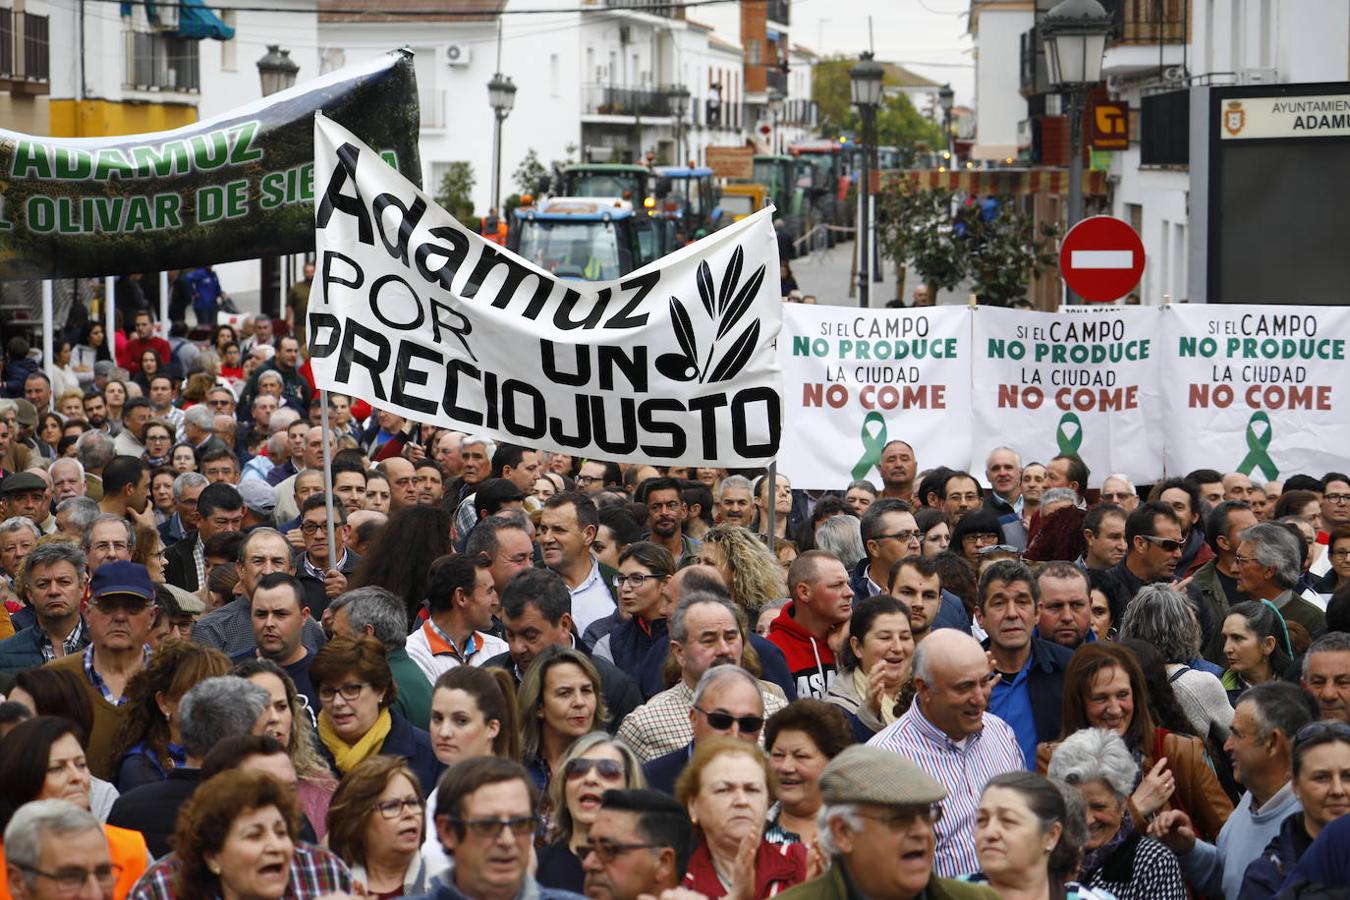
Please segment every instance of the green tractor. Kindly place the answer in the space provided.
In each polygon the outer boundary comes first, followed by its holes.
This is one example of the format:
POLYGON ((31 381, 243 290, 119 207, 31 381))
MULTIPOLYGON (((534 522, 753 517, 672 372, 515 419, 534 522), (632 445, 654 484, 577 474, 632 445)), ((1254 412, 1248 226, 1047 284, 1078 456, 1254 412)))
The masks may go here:
POLYGON ((756 155, 753 159, 753 183, 765 185, 778 215, 782 217, 790 234, 795 238, 801 237, 805 231, 803 209, 804 193, 795 183, 794 171, 795 161, 791 155, 756 155))
MULTIPOLYGON (((569 164, 561 169, 557 195, 565 197, 596 197, 619 198, 630 202, 639 209, 652 191, 655 180, 652 170, 645 166, 625 164, 588 164, 569 164)), ((550 193, 545 188, 540 194, 550 193)))

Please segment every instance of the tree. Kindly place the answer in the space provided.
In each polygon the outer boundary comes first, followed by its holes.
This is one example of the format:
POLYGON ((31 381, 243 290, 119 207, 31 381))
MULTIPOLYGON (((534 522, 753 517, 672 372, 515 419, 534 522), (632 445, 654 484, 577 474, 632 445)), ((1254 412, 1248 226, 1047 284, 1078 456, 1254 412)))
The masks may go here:
POLYGON ((851 90, 848 70, 856 64, 856 60, 836 55, 819 60, 812 68, 812 97, 818 106, 820 134, 832 137, 844 132, 853 131, 857 124, 856 113, 851 104, 851 90))
POLYGON ((548 174, 547 169, 540 161, 535 150, 530 148, 521 162, 515 170, 512 176, 520 194, 536 194, 539 180, 548 174))
MULTIPOLYGON (((841 134, 859 134, 861 129, 860 117, 851 103, 851 85, 849 70, 858 62, 853 58, 832 56, 818 62, 812 69, 812 96, 818 107, 821 135, 834 138, 841 134)), ((923 141, 930 146, 945 146, 942 126, 929 120, 916 109, 906 94, 894 92, 883 98, 877 117, 878 144, 907 148, 923 141)), ((884 84, 896 85, 894 78, 889 78, 884 84)))
POLYGON ((883 98, 877 117, 878 145, 911 148, 920 143, 925 143, 929 146, 946 147, 942 126, 929 120, 914 107, 908 96, 901 94, 894 94, 883 98))
POLYGON ((996 306, 1005 306, 1025 298, 1027 283, 1031 276, 1056 266, 1055 243, 1059 233, 1057 225, 1042 222, 1038 230, 1032 217, 1021 212, 1011 197, 991 198, 985 200, 978 215, 971 214, 970 241, 978 250, 970 255, 969 273, 974 291, 981 302, 996 306))
POLYGON ((436 202, 467 227, 477 230, 472 199, 472 191, 476 182, 471 164, 466 161, 455 161, 450 164, 437 188, 435 196, 436 202))
POLYGON ((948 190, 914 190, 905 179, 879 194, 880 217, 879 239, 882 253, 898 265, 911 264, 928 286, 930 296, 936 298, 938 289, 952 289, 968 278, 980 303, 1002 307, 1024 298, 1029 278, 1055 265, 1054 247, 1059 228, 1043 223, 1038 229, 1033 218, 1020 210, 1014 197, 1006 196, 961 205, 953 217, 956 194, 948 190))
POLYGON ((966 275, 966 250, 952 239, 952 220, 953 192, 945 190, 918 191, 911 188, 908 181, 901 180, 891 189, 882 191, 876 198, 879 205, 879 240, 882 252, 900 267, 911 263, 927 285, 930 297, 936 298, 938 289, 953 289, 966 275))

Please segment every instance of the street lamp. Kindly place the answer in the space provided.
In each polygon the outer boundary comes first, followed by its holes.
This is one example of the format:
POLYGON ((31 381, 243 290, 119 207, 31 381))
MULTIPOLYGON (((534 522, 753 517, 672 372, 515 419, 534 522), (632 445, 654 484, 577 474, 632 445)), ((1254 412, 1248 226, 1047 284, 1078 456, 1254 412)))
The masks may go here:
POLYGON ((683 143, 685 117, 689 108, 690 94, 686 86, 681 85, 668 91, 668 100, 675 125, 675 132, 676 144, 675 148, 676 156, 675 164, 679 166, 686 158, 683 143))
POLYGON ((266 54, 255 63, 259 73, 263 97, 294 87, 300 67, 290 57, 289 49, 282 49, 277 45, 268 45, 266 54))
POLYGON ((954 100, 954 92, 949 83, 945 84, 938 92, 939 105, 943 111, 946 148, 950 155, 951 162, 955 163, 955 156, 952 138, 951 119, 954 100))
MULTIPOLYGON (((1049 82, 1058 90, 1068 95, 1070 123, 1070 146, 1068 227, 1072 228, 1083 217, 1082 172, 1082 114, 1087 88, 1100 81, 1105 47, 1112 25, 1111 17, 1097 0, 1064 0, 1044 14, 1043 27, 1049 82)), ((1075 302, 1071 290, 1068 295, 1068 303, 1075 302)))
POLYGON ((501 136, 502 124, 513 109, 516 87, 510 78, 497 72, 488 83, 489 101, 495 117, 493 158, 492 204, 496 214, 500 215, 501 136))
POLYGON ((779 117, 784 101, 784 94, 779 88, 770 86, 766 92, 767 106, 771 116, 770 153, 778 154, 778 129, 779 117))
POLYGON ((849 71, 852 103, 858 110, 862 119, 862 145, 863 152, 861 185, 858 194, 859 206, 858 253, 859 265, 858 278, 860 307, 867 308, 870 301, 870 280, 868 271, 870 260, 868 240, 870 193, 870 156, 876 140, 874 135, 875 117, 881 100, 884 69, 873 58, 873 54, 869 51, 861 53, 859 63, 849 71))
MULTIPOLYGON (((284 309, 283 295, 289 284, 294 280, 293 257, 286 255, 274 257, 264 257, 261 261, 260 275, 261 311, 272 318, 279 318, 284 309), (275 266, 277 290, 271 291, 273 266, 275 266)), ((259 74, 262 96, 269 96, 295 86, 300 66, 290 58, 290 51, 269 43, 266 54, 255 62, 259 74)))

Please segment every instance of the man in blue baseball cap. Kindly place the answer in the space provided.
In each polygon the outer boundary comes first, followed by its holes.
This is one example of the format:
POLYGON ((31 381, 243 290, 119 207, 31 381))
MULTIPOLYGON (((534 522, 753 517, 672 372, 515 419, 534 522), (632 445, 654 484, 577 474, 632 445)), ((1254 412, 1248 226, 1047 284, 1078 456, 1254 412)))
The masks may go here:
POLYGON ((89 600, 84 603, 83 610, 91 641, 84 653, 67 656, 48 664, 55 668, 64 668, 77 674, 89 695, 94 711, 94 722, 87 749, 90 772, 106 780, 115 776, 108 759, 114 738, 126 715, 125 690, 132 677, 143 668, 150 651, 147 644, 155 614, 155 588, 144 565, 118 560, 103 564, 92 575, 89 600))

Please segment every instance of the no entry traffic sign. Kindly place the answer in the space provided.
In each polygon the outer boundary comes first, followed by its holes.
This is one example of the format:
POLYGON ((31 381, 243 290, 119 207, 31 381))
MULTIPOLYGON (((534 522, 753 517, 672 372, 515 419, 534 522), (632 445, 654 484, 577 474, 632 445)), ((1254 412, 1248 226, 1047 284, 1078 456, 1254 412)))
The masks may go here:
POLYGON ((1144 248, 1138 235, 1128 223, 1110 216, 1095 216, 1084 219, 1070 229, 1061 244, 1059 264, 1061 274, 1070 289, 1084 300, 1096 302, 1113 301, 1127 294, 1139 283, 1145 264, 1144 248))

